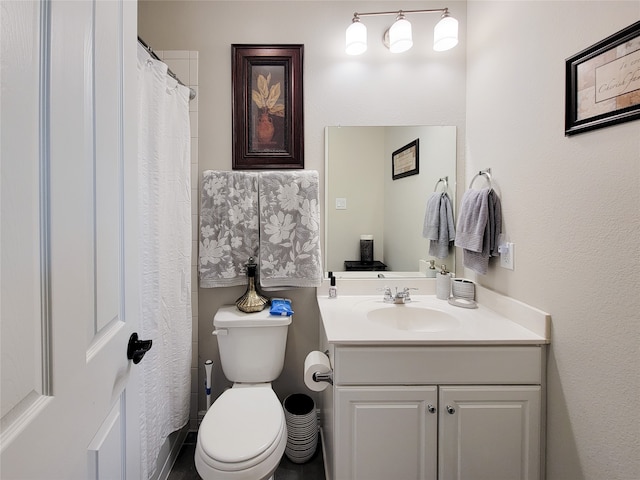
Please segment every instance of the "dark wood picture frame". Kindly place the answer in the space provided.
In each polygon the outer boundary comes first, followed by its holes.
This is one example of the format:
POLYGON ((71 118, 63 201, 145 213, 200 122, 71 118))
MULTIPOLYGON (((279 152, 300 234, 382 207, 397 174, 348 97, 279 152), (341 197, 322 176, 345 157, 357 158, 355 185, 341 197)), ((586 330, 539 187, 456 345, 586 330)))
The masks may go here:
POLYGON ((392 179, 395 180, 405 177, 418 174, 419 172, 419 139, 416 139, 392 153, 392 179))
POLYGON ((567 136, 633 120, 640 119, 640 20, 622 30, 591 46, 566 60, 565 136, 567 136))
POLYGON ((304 169, 303 83, 303 45, 260 45, 232 44, 232 114, 233 170, 256 169, 304 169))

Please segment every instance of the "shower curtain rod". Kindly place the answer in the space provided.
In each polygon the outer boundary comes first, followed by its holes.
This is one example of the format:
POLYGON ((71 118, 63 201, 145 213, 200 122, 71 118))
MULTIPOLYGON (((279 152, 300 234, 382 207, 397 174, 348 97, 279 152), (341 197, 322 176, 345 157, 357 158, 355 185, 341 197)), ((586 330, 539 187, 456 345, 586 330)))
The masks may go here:
MULTIPOLYGON (((148 44, 138 36, 138 41, 148 52, 153 58, 159 61, 162 61, 148 44)), ((172 72, 170 68, 167 68, 167 74, 173 78, 181 85, 186 86, 177 76, 176 74, 172 72)), ((190 92, 189 97, 191 101, 196 97, 196 93, 194 89, 188 86, 190 92)))

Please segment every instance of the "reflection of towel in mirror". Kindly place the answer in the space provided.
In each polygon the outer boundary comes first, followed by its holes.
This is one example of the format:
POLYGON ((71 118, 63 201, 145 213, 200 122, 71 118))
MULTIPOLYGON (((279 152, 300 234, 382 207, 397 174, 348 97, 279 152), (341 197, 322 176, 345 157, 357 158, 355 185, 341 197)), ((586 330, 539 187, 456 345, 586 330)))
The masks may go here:
POLYGON ((275 171, 261 172, 259 176, 260 244, 260 284, 266 289, 293 287, 316 287, 321 284, 323 276, 320 249, 320 239, 319 185, 318 172, 309 170, 301 171, 275 171))
POLYGON ((258 258, 258 174, 253 172, 208 171, 203 172, 201 188, 199 263, 200 286, 206 288, 242 285, 247 283, 245 265, 250 257, 258 258))
POLYGON ((453 210, 449 196, 445 193, 433 193, 428 199, 423 229, 423 237, 430 240, 429 249, 429 255, 439 258, 446 258, 449 254, 449 249, 455 239, 455 230, 453 216, 453 210))
POLYGON ((455 242, 456 246, 463 248, 463 265, 480 274, 486 274, 488 269, 489 257, 498 255, 497 249, 498 237, 501 232, 501 226, 502 220, 500 199, 493 189, 486 188, 479 190, 468 190, 463 196, 458 218, 457 235, 455 242))

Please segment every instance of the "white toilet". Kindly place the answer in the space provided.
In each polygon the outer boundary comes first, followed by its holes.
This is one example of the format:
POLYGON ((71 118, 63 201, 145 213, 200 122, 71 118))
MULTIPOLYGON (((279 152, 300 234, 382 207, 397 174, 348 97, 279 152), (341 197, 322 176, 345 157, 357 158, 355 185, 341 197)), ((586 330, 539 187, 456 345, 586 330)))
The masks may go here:
POLYGON ((221 307, 214 317, 215 335, 217 335, 221 364, 225 377, 234 382, 233 387, 227 390, 215 401, 207 412, 199 428, 195 456, 195 466, 200 476, 205 480, 261 480, 271 478, 283 455, 287 441, 287 428, 283 409, 270 383, 279 376, 283 368, 288 327, 292 317, 270 315, 268 310, 249 314, 241 312, 234 305, 221 307))

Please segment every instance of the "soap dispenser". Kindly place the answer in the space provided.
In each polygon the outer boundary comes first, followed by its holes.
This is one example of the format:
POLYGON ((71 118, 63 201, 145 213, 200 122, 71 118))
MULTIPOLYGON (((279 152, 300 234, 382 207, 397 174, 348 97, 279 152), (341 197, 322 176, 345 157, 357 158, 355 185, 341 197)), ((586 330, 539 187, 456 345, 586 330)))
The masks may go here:
POLYGON ((435 265, 435 261, 436 260, 433 259, 429 260, 429 265, 427 269, 426 268, 425 276, 428 278, 436 278, 436 275, 438 272, 435 265))
POLYGON ((436 280, 436 297, 439 299, 446 300, 450 297, 451 287, 451 273, 446 270, 446 265, 443 264, 441 267, 441 271, 437 273, 436 280))

